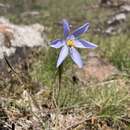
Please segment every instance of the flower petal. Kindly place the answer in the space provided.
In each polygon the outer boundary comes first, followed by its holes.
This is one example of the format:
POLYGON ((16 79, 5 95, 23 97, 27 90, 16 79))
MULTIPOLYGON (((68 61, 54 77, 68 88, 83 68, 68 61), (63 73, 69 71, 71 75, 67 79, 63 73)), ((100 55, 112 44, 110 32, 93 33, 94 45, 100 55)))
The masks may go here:
POLYGON ((65 38, 68 40, 74 40, 75 39, 74 35, 69 35, 65 38))
POLYGON ((63 26, 64 32, 64 36, 67 37, 70 31, 70 26, 67 20, 65 19, 63 19, 63 26))
POLYGON ((75 48, 71 47, 70 50, 70 55, 72 59, 79 67, 80 68, 84 67, 83 66, 83 63, 79 53, 75 48))
POLYGON ((88 31, 89 25, 89 23, 85 23, 85 24, 76 29, 72 34, 73 35, 76 37, 88 31))
POLYGON ((96 48, 98 46, 96 45, 95 44, 85 40, 80 40, 82 39, 78 40, 87 48, 96 48))
POLYGON ((57 61, 57 67, 56 65, 57 69, 62 63, 68 55, 69 50, 67 46, 66 45, 61 49, 58 60, 57 61))
POLYGON ((80 48, 88 48, 82 44, 79 40, 74 40, 74 43, 75 47, 80 48))
POLYGON ((59 48, 63 46, 64 44, 63 40, 58 39, 53 41, 52 41, 50 45, 51 47, 55 48, 59 48))

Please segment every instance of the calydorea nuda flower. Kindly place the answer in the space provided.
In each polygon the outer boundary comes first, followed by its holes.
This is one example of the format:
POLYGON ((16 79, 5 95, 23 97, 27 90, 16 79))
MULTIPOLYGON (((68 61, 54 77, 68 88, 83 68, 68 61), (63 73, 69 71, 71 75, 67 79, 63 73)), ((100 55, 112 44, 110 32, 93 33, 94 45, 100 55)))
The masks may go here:
POLYGON ((62 47, 62 48, 59 55, 57 62, 57 68, 61 65, 67 56, 70 55, 70 56, 75 63, 80 67, 78 68, 82 68, 83 67, 83 63, 79 53, 75 48, 77 47, 78 48, 95 48, 98 46, 88 41, 82 39, 76 38, 78 37, 82 34, 88 31, 89 25, 89 23, 85 23, 85 24, 78 28, 73 32, 70 35, 70 26, 67 20, 64 19, 63 22, 64 35, 65 39, 58 39, 51 42, 50 46, 55 48, 59 48, 62 47))

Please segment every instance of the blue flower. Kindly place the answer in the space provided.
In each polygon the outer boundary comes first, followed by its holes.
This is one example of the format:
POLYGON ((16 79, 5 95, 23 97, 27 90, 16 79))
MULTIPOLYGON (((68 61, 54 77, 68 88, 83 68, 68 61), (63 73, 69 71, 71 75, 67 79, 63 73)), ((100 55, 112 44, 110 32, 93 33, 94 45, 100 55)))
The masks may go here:
POLYGON ((82 34, 83 34, 88 31, 89 25, 89 23, 85 23, 85 24, 78 28, 73 32, 70 35, 70 26, 67 20, 64 19, 63 22, 64 35, 65 39, 64 40, 62 39, 58 39, 51 42, 50 46, 55 48, 59 48, 62 47, 61 51, 60 52, 57 62, 57 66, 56 66, 57 68, 61 65, 68 55, 70 55, 70 56, 75 63, 80 67, 78 68, 82 68, 83 67, 83 63, 79 53, 75 48, 95 48, 98 46, 88 41, 81 39, 77 38, 82 34))

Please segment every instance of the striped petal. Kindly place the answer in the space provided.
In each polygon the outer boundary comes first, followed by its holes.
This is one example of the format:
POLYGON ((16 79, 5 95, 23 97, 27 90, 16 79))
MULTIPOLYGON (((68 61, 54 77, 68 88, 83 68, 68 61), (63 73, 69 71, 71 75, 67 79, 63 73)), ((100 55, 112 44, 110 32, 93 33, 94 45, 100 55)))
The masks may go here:
POLYGON ((85 24, 76 29, 72 34, 73 35, 76 37, 79 36, 84 33, 88 31, 89 25, 89 23, 85 23, 85 24))
POLYGON ((80 48, 88 48, 82 44, 79 40, 74 40, 74 43, 75 47, 80 48))
POLYGON ((64 42, 62 40, 58 39, 53 41, 52 41, 50 45, 51 47, 55 48, 59 48, 63 46, 64 44, 64 42))
POLYGON ((84 46, 87 48, 96 48, 98 46, 96 45, 95 44, 85 40, 79 40, 83 45, 84 46))
POLYGON ((65 39, 69 34, 70 30, 70 26, 67 20, 65 19, 63 19, 63 25, 64 33, 65 39))
POLYGON ((68 49, 69 50, 67 46, 66 45, 61 49, 57 62, 57 67, 56 65, 57 69, 63 62, 68 55, 68 51, 69 53, 68 49))
POLYGON ((66 39, 69 40, 74 40, 76 38, 72 35, 68 35, 66 39))
POLYGON ((75 48, 71 47, 70 50, 70 55, 72 59, 79 67, 80 68, 84 67, 83 66, 83 63, 79 53, 75 48))

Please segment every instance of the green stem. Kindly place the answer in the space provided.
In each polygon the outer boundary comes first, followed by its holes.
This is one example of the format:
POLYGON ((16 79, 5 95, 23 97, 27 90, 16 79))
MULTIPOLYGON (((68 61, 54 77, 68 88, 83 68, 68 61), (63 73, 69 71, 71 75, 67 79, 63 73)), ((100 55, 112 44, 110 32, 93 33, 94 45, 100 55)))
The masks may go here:
POLYGON ((55 73, 54 79, 52 83, 52 88, 53 92, 52 93, 52 99, 55 107, 59 107, 56 105, 58 105, 58 101, 60 93, 62 81, 63 65, 64 64, 61 64, 55 73), (55 83, 57 80, 56 81, 57 77, 58 75, 58 88, 55 84, 55 83))
POLYGON ((62 77, 63 69, 63 63, 60 67, 59 65, 58 72, 58 84, 59 82, 58 86, 60 92, 61 86, 62 77))
POLYGON ((58 104, 58 100, 60 95, 62 80, 63 68, 63 63, 59 66, 58 71, 58 87, 57 91, 58 89, 57 94, 57 102, 58 104))
POLYGON ((57 104, 55 96, 56 96, 56 90, 55 85, 56 79, 58 72, 58 71, 57 69, 54 75, 54 80, 52 82, 52 98, 53 104, 55 107, 56 108, 57 108, 57 104))

